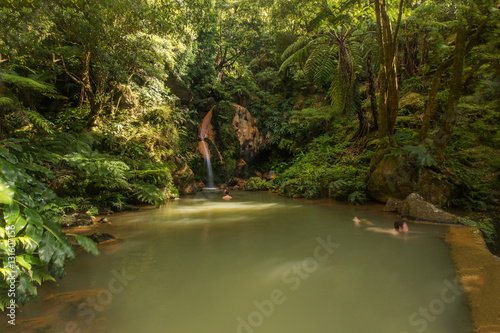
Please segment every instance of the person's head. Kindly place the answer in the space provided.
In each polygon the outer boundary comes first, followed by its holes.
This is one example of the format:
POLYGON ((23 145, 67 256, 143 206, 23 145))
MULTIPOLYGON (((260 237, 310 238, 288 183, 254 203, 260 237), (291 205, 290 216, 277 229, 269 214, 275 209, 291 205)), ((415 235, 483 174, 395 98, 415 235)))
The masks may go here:
POLYGON ((408 227, 405 221, 401 220, 396 220, 394 223, 394 229, 399 232, 406 232, 408 231, 408 227))
POLYGON ((225 189, 224 193, 227 195, 231 194, 229 193, 231 192, 227 189, 225 189))

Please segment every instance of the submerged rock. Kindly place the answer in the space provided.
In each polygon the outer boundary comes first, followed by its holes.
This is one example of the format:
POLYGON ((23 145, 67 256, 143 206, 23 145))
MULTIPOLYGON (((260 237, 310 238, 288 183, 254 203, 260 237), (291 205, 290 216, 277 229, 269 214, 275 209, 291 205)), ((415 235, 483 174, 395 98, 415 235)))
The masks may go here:
POLYGON ((422 196, 416 193, 412 193, 401 204, 398 209, 402 217, 411 219, 419 221, 431 222, 444 223, 450 223, 454 224, 458 223, 458 217, 452 214, 446 212, 436 207, 430 203, 424 200, 422 196))
POLYGON ((108 233, 107 233, 97 232, 99 233, 94 233, 88 237, 90 238, 95 242, 99 244, 103 243, 103 242, 116 239, 116 237, 108 233))
POLYGON ((98 222, 98 223, 105 224, 111 224, 107 218, 101 218, 98 222))

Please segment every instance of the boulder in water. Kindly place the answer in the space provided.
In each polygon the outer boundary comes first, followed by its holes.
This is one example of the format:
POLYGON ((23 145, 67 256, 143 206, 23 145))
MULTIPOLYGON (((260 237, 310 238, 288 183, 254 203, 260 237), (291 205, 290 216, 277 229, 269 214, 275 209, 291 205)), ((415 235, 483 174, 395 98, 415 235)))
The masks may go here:
POLYGON ((99 244, 103 243, 103 242, 116 239, 116 237, 108 233, 107 233, 97 232, 99 233, 94 233, 88 237, 91 239, 95 242, 99 244))
POLYGON ((399 212, 400 208, 401 209, 403 202, 404 201, 394 198, 389 198, 383 210, 387 212, 399 212))
POLYGON ((398 209, 402 217, 407 218, 418 221, 430 222, 443 223, 450 223, 454 224, 458 223, 458 217, 452 214, 446 212, 436 207, 430 203, 424 200, 422 196, 416 193, 412 193, 404 200, 398 209))

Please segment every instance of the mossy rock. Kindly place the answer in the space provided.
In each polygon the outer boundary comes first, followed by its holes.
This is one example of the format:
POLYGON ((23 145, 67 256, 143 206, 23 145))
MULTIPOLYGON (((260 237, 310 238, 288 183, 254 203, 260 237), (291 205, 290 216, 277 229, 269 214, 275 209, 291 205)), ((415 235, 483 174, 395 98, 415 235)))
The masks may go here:
POLYGON ((428 201, 436 205, 441 206, 447 205, 450 200, 455 196, 460 184, 460 180, 451 172, 443 169, 435 170, 428 168, 418 168, 411 165, 402 157, 397 157, 393 154, 385 154, 379 163, 373 166, 367 181, 367 194, 372 198, 380 202, 386 203, 390 198, 394 198, 402 200, 412 193, 415 192, 421 195, 428 201))
POLYGON ((421 95, 417 93, 409 93, 401 98, 399 101, 399 105, 398 106, 400 110, 405 109, 411 114, 422 113, 423 113, 425 106, 425 98, 421 95))

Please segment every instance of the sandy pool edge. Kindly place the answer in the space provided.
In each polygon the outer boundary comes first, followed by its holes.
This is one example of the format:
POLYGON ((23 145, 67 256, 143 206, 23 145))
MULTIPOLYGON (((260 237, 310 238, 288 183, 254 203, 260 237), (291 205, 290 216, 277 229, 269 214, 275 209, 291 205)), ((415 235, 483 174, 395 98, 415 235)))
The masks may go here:
POLYGON ((451 246, 451 256, 456 268, 458 278, 466 293, 468 302, 471 309, 471 317, 474 327, 475 333, 500 333, 500 259, 496 257, 488 250, 479 230, 475 227, 459 226, 450 226, 448 232, 445 237, 446 242, 451 246))

